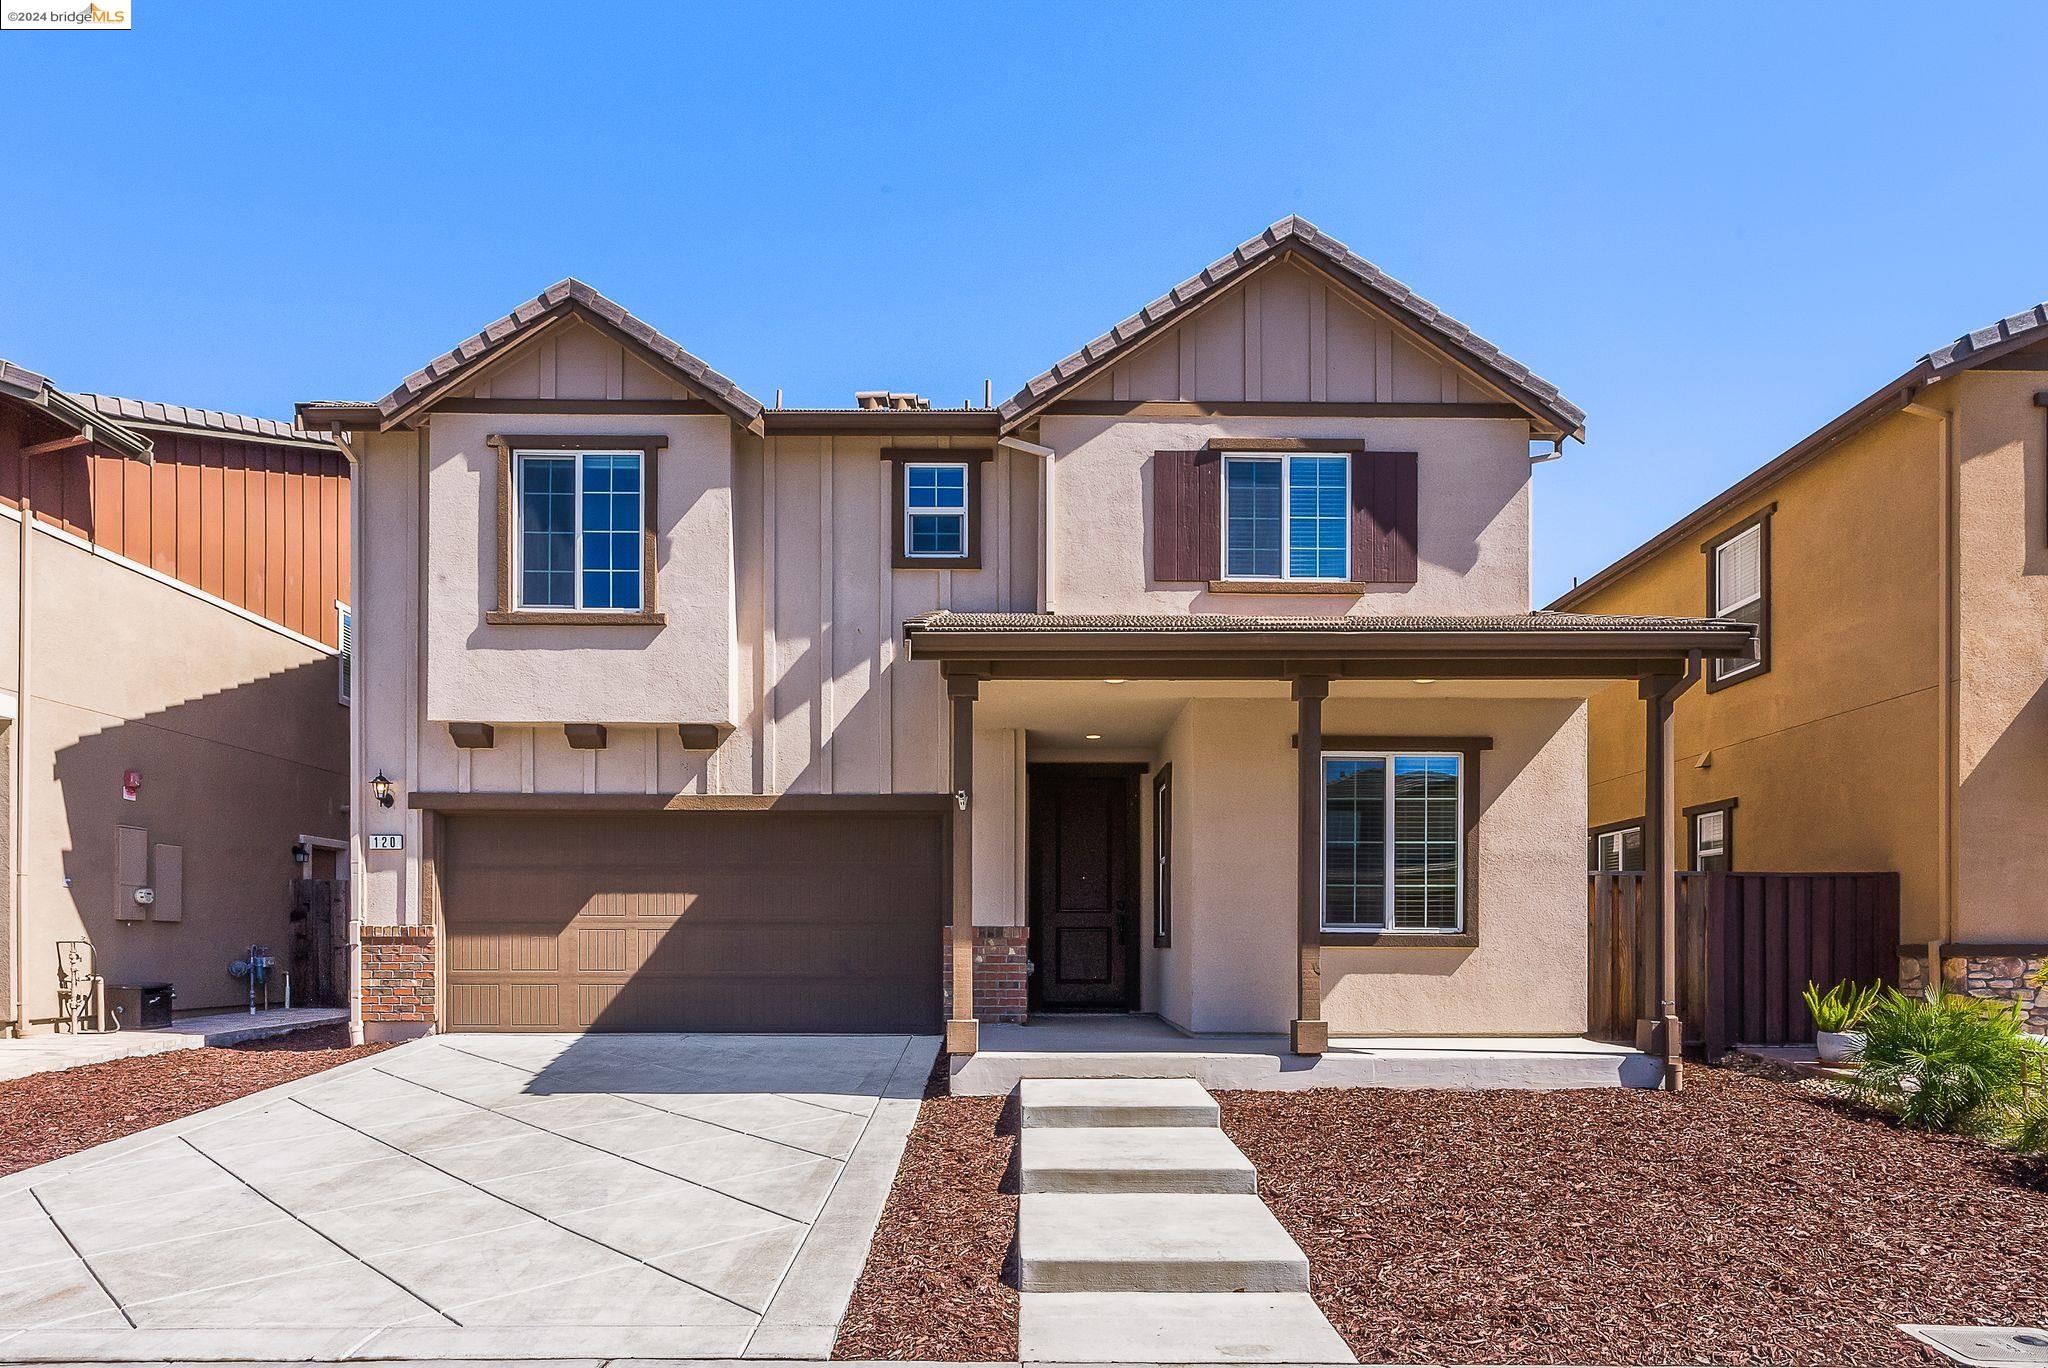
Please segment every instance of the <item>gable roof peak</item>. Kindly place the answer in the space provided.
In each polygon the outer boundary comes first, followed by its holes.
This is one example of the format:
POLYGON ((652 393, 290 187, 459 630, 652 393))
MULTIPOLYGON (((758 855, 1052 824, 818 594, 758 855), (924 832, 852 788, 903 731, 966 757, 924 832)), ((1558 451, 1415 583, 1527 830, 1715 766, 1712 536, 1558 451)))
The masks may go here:
POLYGON ((1511 397, 1533 417, 1564 435, 1584 439, 1585 412, 1565 399, 1557 387, 1302 216, 1288 214, 1030 381, 999 408, 1005 428, 1017 427, 1053 400, 1226 288, 1244 274, 1298 251, 1361 297, 1469 365, 1511 397))
POLYGON ((451 386, 568 312, 579 312, 622 341, 639 348, 742 426, 758 432, 763 405, 711 366, 585 282, 571 275, 556 282, 411 374, 376 405, 387 429, 446 394, 451 386))

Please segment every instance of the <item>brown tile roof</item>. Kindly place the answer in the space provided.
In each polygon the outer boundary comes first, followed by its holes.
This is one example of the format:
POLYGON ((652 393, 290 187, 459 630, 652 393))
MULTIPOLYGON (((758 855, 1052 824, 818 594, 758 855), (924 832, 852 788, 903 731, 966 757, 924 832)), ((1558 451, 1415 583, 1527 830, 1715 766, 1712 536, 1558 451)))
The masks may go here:
POLYGON ((1740 480, 1553 601, 1551 608, 1565 608, 1581 603, 1675 543, 1703 534, 1731 509, 1872 424, 1910 404, 1927 384, 1957 375, 2023 348, 2048 342, 2048 302, 1961 336, 1921 356, 1910 368, 1740 480))
POLYGON ((1306 255, 1377 305, 1472 363, 1478 370, 1513 395, 1535 415, 1568 435, 1584 439, 1585 415, 1551 383, 1300 216, 1290 216, 1274 224, 1033 379, 999 409, 1007 426, 1012 426, 1101 367, 1122 356, 1206 298, 1268 260, 1294 251, 1306 255))
POLYGON ((597 320, 647 352, 744 427, 757 427, 763 407, 760 402, 684 348, 583 282, 571 278, 558 282, 410 375, 377 404, 387 423, 394 421, 453 378, 504 352, 538 327, 569 311, 579 312, 597 320))
POLYGON ((93 428, 97 444, 114 452, 146 461, 151 460, 153 447, 148 436, 130 427, 115 414, 103 414, 91 401, 95 396, 70 394, 58 389, 47 377, 0 357, 0 391, 41 410, 59 422, 75 431, 89 425, 93 428))
POLYGON ((308 432, 280 420, 83 392, 70 396, 81 404, 106 417, 137 425, 208 432, 255 440, 333 449, 334 443, 327 435, 308 432))
POLYGON ((1456 615, 1377 615, 1314 617, 1193 614, 1102 614, 972 613, 937 611, 908 619, 904 627, 926 633, 971 632, 1151 633, 1209 634, 1258 633, 1324 633, 1369 634, 1430 633, 1628 633, 1659 634, 1690 631, 1748 633, 1749 624, 1728 620, 1658 616, 1581 614, 1540 611, 1518 614, 1456 615))

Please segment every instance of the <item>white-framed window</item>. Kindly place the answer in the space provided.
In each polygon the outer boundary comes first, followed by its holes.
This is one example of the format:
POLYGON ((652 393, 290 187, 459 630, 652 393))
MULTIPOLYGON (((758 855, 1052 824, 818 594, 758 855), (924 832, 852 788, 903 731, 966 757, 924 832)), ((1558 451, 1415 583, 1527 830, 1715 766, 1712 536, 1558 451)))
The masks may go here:
POLYGON ((1589 870, 1599 873, 1640 872, 1645 868, 1641 826, 1629 826, 1597 832, 1592 838, 1589 863, 1589 870))
POLYGON ((909 462, 904 464, 903 553, 910 558, 959 559, 968 555, 969 520, 968 505, 970 482, 968 465, 963 462, 909 462))
POLYGON ((1464 930, 1464 756, 1457 753, 1324 753, 1323 760, 1324 929, 1328 931, 1383 931, 1448 934, 1464 930))
POLYGON ((1343 453, 1261 454, 1224 454, 1223 565, 1225 577, 1234 580, 1347 580, 1350 576, 1350 457, 1343 453))
POLYGON ((334 604, 337 622, 338 702, 345 706, 351 705, 352 699, 353 632, 351 606, 338 600, 334 604))
POLYGON ((643 454, 636 451, 544 451, 514 453, 517 487, 514 579, 520 609, 638 611, 644 603, 643 531, 645 524, 643 454))
MULTIPOLYGON (((1710 608, 1714 617, 1750 623, 1758 627, 1760 638, 1766 623, 1766 523, 1757 522, 1712 547, 1712 588, 1710 608)), ((1766 657, 1760 640, 1757 660, 1718 659, 1712 663, 1713 678, 1716 683, 1764 669, 1766 657)))
POLYGON ((1702 871, 1726 871, 1729 867, 1729 809, 1716 808, 1696 813, 1693 818, 1693 868, 1702 871))

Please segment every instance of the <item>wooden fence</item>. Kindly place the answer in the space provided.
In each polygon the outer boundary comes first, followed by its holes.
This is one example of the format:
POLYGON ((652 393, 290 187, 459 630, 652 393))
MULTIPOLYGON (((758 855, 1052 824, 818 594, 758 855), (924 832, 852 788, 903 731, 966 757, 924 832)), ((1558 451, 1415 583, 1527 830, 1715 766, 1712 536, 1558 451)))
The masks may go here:
MULTIPOLYGON (((1688 1044, 1699 1044, 1712 1059, 1735 1043, 1799 1043, 1813 1040, 1813 1026, 1800 995, 1807 982, 1896 982, 1899 927, 1898 874, 1684 873, 1677 875, 1678 1007, 1688 1044)), ((1589 1033, 1608 1039, 1633 1039, 1636 1020, 1653 1016, 1658 1000, 1656 934, 1642 896, 1645 875, 1602 873, 1589 876, 1589 1033)))

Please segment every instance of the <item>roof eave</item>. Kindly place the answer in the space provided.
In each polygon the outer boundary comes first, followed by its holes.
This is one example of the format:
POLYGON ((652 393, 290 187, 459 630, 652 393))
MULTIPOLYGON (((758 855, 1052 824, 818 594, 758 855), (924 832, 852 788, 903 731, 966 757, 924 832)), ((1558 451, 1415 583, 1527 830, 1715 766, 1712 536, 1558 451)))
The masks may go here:
POLYGON ((1754 630, 1744 625, 1708 623, 1666 630, 1484 632, 1462 631, 1271 631, 1069 630, 1054 628, 968 628, 930 625, 914 618, 903 625, 912 659, 943 661, 1029 661, 1098 657, 1160 661, 1227 658, 1280 662, 1420 659, 1469 661, 1682 658, 1695 653, 1708 658, 1742 658, 1753 651, 1754 630))
POLYGON ((103 414, 45 382, 39 386, 9 384, 1 391, 41 411, 56 422, 87 438, 94 444, 117 455, 149 464, 154 463, 154 444, 147 435, 103 414))

